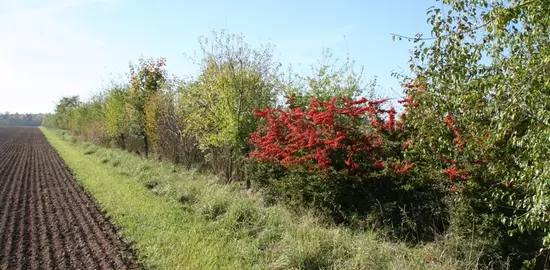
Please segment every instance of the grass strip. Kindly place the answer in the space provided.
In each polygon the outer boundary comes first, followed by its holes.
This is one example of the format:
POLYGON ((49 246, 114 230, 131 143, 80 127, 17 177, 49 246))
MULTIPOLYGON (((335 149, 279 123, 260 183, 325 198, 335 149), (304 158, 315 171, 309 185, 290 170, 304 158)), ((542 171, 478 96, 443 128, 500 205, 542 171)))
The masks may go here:
POLYGON ((73 171, 77 180, 96 200, 125 238, 137 252, 139 262, 149 269, 465 269, 474 266, 466 260, 454 260, 452 248, 456 246, 446 242, 408 248, 405 244, 386 241, 374 232, 357 232, 341 227, 331 226, 312 214, 296 215, 281 205, 267 206, 263 204, 260 196, 243 192, 237 185, 219 185, 213 176, 202 174, 173 165, 147 160, 118 149, 110 149, 75 140, 66 132, 41 128, 43 133, 73 171))

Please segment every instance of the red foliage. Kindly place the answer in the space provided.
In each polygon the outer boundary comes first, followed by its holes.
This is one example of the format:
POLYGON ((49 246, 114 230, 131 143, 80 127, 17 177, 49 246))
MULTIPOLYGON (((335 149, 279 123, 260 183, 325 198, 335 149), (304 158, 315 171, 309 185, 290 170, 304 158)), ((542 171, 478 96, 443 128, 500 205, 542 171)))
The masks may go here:
POLYGON ((388 120, 384 126, 386 130, 390 131, 394 131, 395 127, 395 116, 396 112, 394 108, 393 109, 393 105, 388 112, 388 120))
POLYGON ((377 169, 383 169, 387 166, 386 165, 384 161, 376 161, 373 163, 373 167, 377 169))
POLYGON ((398 100, 398 103, 403 104, 404 104, 408 107, 418 107, 419 105, 419 103, 417 101, 413 100, 413 96, 411 95, 410 94, 407 98, 400 100, 398 100))
MULTIPOLYGON (((451 182, 455 182, 460 180, 465 181, 473 177, 474 172, 464 168, 464 164, 460 164, 459 158, 449 158, 438 152, 437 157, 441 160, 445 175, 448 176, 451 182)), ((456 155, 464 155, 463 151, 467 141, 465 138, 457 120, 451 114, 447 114, 443 119, 443 122, 448 130, 452 133, 452 143, 455 147, 456 151, 453 153, 456 155)), ((428 91, 426 85, 417 85, 411 84, 406 86, 411 93, 408 97, 398 101, 400 104, 404 104, 406 107, 404 115, 405 117, 409 108, 415 108, 419 106, 419 104, 414 98, 414 93, 424 92, 428 91)), ((394 168, 394 172, 398 173, 411 169, 406 164, 398 163, 391 164, 394 168)), ((473 138, 467 140, 469 141, 473 141, 480 145, 483 144, 489 133, 485 132, 482 137, 477 141, 473 138)), ((485 160, 481 161, 477 159, 473 159, 473 163, 480 167, 486 162, 485 160)), ((412 141, 410 139, 403 142, 403 149, 407 149, 412 141)), ((450 192, 457 192, 457 186, 455 183, 450 190, 450 192)), ((432 150, 437 152, 437 146, 431 146, 432 150)))
POLYGON ((413 140, 412 139, 408 139, 403 143, 402 148, 404 150, 405 150, 412 144, 413 140))
POLYGON ((456 165, 453 166, 448 169, 444 173, 448 175, 450 180, 452 181, 461 180, 467 180, 468 178, 469 171, 461 168, 456 165))
POLYGON ((408 161, 403 163, 401 162, 396 162, 392 163, 392 166, 394 170, 394 173, 399 174, 405 174, 409 172, 415 165, 413 162, 408 161))
POLYGON ((447 128, 450 129, 454 128, 453 127, 453 118, 449 115, 448 114, 445 118, 444 122, 447 124, 447 128))
POLYGON ((453 185, 449 191, 449 192, 453 193, 457 192, 457 186, 455 185, 453 185))
POLYGON ((410 95, 406 98, 401 100, 398 100, 398 103, 402 104, 405 103, 409 105, 409 103, 410 105, 413 99, 413 97, 414 96, 410 95))
MULTIPOLYGON (((359 175, 363 169, 370 167, 377 169, 384 169, 387 165, 381 158, 383 142, 382 132, 392 132, 396 131, 395 110, 392 106, 387 112, 378 107, 388 99, 369 101, 365 98, 354 100, 339 99, 333 98, 328 102, 323 102, 313 97, 305 110, 300 107, 290 106, 286 109, 269 108, 259 111, 255 111, 253 115, 265 119, 265 125, 259 127, 256 132, 251 134, 250 141, 255 147, 255 151, 251 152, 252 157, 274 161, 284 166, 295 164, 302 164, 307 165, 316 164, 325 172, 337 163, 344 164, 349 172, 359 175), (362 123, 369 123, 376 131, 368 134, 360 129, 362 123), (388 117, 386 122, 382 117, 385 113, 388 117)), ((397 171, 401 173, 407 172, 414 164, 408 163, 397 171)))
MULTIPOLYGON (((257 131, 251 134, 250 142, 255 146, 255 150, 250 155, 255 158, 273 161, 287 167, 291 165, 315 166, 326 172, 330 169, 334 169, 338 166, 346 168, 348 172, 358 176, 368 174, 368 170, 382 170, 388 167, 394 174, 406 174, 411 172, 415 165, 413 161, 388 161, 388 156, 382 150, 385 134, 390 134, 404 130, 405 119, 410 108, 420 106, 411 95, 406 98, 397 102, 405 105, 405 111, 396 118, 396 111, 392 106, 387 110, 380 109, 380 105, 385 103, 387 99, 369 101, 365 98, 357 100, 349 100, 332 98, 328 103, 312 98, 306 109, 294 105, 294 99, 289 97, 287 109, 270 108, 260 111, 255 111, 255 116, 265 119, 265 125, 260 126, 257 131), (369 124, 374 131, 370 133, 360 130, 369 124)), ((437 154, 445 168, 444 173, 452 182, 469 180, 471 172, 461 166, 458 160, 450 159, 437 154)), ((457 150, 457 154, 462 151, 466 143, 455 119, 450 115, 446 115, 443 120, 448 130, 452 132, 453 138, 452 142, 457 150)), ((405 139, 400 146, 402 151, 407 149, 413 144, 413 139, 405 139)), ((480 165, 488 161, 475 159, 472 163, 480 165)), ((454 192, 458 189, 455 184, 449 192, 454 192)), ((436 151, 436 147, 432 146, 431 150, 436 151)), ((482 140, 488 135, 484 134, 482 140)))
MULTIPOLYGON (((449 130, 453 132, 454 138, 452 142, 455 145, 458 152, 461 152, 464 147, 466 143, 464 139, 462 138, 462 134, 460 130, 456 127, 456 123, 451 115, 447 115, 444 120, 444 122, 449 130)), ((468 174, 470 173, 468 170, 461 168, 457 165, 459 161, 455 161, 446 163, 450 164, 455 164, 450 167, 443 172, 448 176, 451 181, 464 180, 468 180, 468 174)), ((477 163, 477 160, 474 160, 474 163, 477 163)))
POLYGON ((447 115, 444 120, 446 124, 448 129, 452 131, 455 136, 455 137, 452 142, 452 143, 456 145, 459 152, 464 148, 466 142, 462 139, 462 135, 458 128, 456 128, 454 119, 453 119, 451 115, 447 115))

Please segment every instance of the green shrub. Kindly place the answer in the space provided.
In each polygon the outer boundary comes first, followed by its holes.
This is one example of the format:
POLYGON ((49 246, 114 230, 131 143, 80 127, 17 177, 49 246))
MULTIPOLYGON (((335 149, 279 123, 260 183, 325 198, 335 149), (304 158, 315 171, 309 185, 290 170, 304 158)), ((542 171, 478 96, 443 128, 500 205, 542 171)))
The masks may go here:
POLYGON ((201 216, 208 220, 217 220, 223 215, 227 212, 230 202, 223 195, 212 194, 203 198, 200 203, 198 207, 199 212, 201 216))
POLYGON ((358 229, 369 229, 376 228, 387 230, 395 237, 411 241, 430 241, 448 226, 448 205, 445 201, 446 192, 440 185, 429 183, 413 185, 408 178, 398 178, 381 175, 362 178, 351 177, 344 172, 333 172, 325 175, 321 173, 299 167, 288 169, 276 164, 256 161, 250 161, 247 167, 247 177, 252 183, 254 189, 262 191, 268 203, 281 202, 291 205, 295 209, 305 208, 317 210, 321 214, 328 216, 337 223, 345 223, 358 229))
MULTIPOLYGON (((550 247, 550 190, 548 186, 550 175, 548 139, 550 135, 548 100, 550 71, 547 67, 550 57, 549 24, 544 18, 548 18, 550 3, 546 1, 441 1, 442 8, 437 5, 428 9, 427 23, 431 25, 431 40, 427 43, 421 35, 413 38, 415 47, 411 55, 410 65, 413 76, 403 81, 408 101, 407 126, 416 128, 411 134, 415 143, 405 153, 422 166, 418 170, 445 183, 456 192, 453 202, 455 209, 451 220, 453 233, 463 235, 475 235, 483 249, 483 258, 501 258, 504 263, 514 269, 520 268, 524 261, 536 258, 541 247, 550 247)), ((544 259, 535 262, 545 264, 544 259)))
POLYGON ((494 200, 488 205, 494 205, 494 207, 487 207, 488 198, 492 197, 488 194, 478 194, 475 196, 471 194, 462 194, 458 196, 454 196, 452 214, 450 218, 451 223, 449 231, 461 238, 472 238, 476 240, 470 243, 472 249, 480 250, 479 259, 481 264, 486 265, 490 263, 496 268, 506 268, 519 269, 525 266, 528 269, 542 269, 546 259, 541 257, 539 260, 531 261, 540 255, 540 250, 544 247, 543 242, 543 238, 545 234, 542 230, 538 231, 528 231, 511 234, 508 232, 513 226, 505 226, 502 222, 502 216, 510 216, 514 215, 514 211, 508 208, 504 208, 502 203, 494 200))
POLYGON ((178 197, 178 202, 184 204, 193 204, 197 202, 198 200, 198 191, 195 189, 185 189, 184 191, 183 189, 178 197))
POLYGON ((113 167, 118 167, 121 163, 121 161, 117 159, 115 160, 113 160, 111 164, 113 167))

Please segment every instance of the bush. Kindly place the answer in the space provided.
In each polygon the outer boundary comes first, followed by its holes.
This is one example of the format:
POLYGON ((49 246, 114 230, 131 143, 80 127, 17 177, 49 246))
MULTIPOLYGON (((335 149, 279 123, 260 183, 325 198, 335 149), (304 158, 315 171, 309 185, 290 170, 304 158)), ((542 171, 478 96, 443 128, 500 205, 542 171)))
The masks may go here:
POLYGON ((312 98, 308 106, 294 106, 292 96, 287 109, 266 109, 255 114, 266 120, 250 138, 256 149, 251 154, 247 171, 248 178, 257 189, 263 190, 269 201, 282 201, 295 207, 313 208, 338 223, 347 223, 358 228, 383 228, 396 237, 412 241, 422 241, 433 240, 436 234, 444 230, 448 223, 448 214, 445 200, 448 193, 445 187, 427 178, 421 179, 414 172, 414 163, 403 160, 402 152, 410 143, 402 122, 396 119, 396 111, 392 108, 385 110, 380 107, 386 100, 369 101, 362 99, 353 101, 333 98, 327 103, 312 98))
POLYGON ((405 90, 411 100, 406 124, 416 129, 412 135, 416 143, 406 154, 422 166, 419 170, 433 173, 429 176, 438 179, 454 192, 453 201, 455 208, 451 222, 454 234, 475 235, 484 247, 484 257, 501 257, 513 268, 519 268, 524 260, 536 257, 540 248, 550 247, 550 210, 550 190, 548 186, 550 175, 548 138, 550 131, 547 96, 550 91, 548 61, 550 57, 550 40, 548 34, 548 23, 539 18, 548 18, 550 3, 546 1, 442 1, 445 8, 428 8, 428 23, 432 25, 431 34, 433 38, 427 43, 420 34, 414 38, 415 46, 410 61, 413 77, 404 80, 405 90))
POLYGON ((330 217, 335 223, 344 223, 361 230, 374 228, 384 230, 394 237, 412 242, 425 241, 431 241, 448 226, 449 214, 445 201, 446 197, 446 191, 441 185, 433 184, 411 185, 406 177, 398 178, 381 175, 358 179, 343 172, 334 172, 326 174, 315 172, 299 166, 288 168, 270 162, 260 161, 252 161, 247 164, 247 177, 252 183, 253 188, 262 192, 268 203, 282 202, 290 205, 292 209, 313 209, 321 214, 330 217))

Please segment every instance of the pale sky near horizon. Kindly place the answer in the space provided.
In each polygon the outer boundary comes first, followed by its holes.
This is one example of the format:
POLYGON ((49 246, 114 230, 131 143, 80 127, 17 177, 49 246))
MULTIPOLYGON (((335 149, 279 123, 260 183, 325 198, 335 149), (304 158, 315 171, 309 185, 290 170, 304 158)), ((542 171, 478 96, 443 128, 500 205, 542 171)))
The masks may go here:
POLYGON ((98 92, 113 79, 117 79, 126 72, 130 61, 135 61, 142 55, 149 57, 167 57, 167 70, 172 74, 182 77, 195 72, 198 68, 184 58, 184 53, 191 54, 198 50, 198 36, 209 35, 212 30, 225 29, 230 32, 243 34, 247 42, 254 46, 268 42, 275 45, 275 55, 285 65, 291 64, 298 70, 306 70, 321 57, 323 48, 328 48, 338 57, 344 57, 347 51, 356 63, 365 67, 365 81, 374 76, 378 76, 379 96, 399 97, 399 82, 391 76, 392 71, 408 71, 409 51, 414 45, 406 41, 392 41, 390 32, 411 36, 418 32, 429 34, 430 29, 426 22, 426 9, 432 5, 441 5, 434 0, 424 0, 362 1, 358 0, 324 1, 303 0, 263 1, 203 1, 87 0, 0 0, 0 111, 27 113, 52 112, 56 101, 66 95, 78 95, 85 100, 93 92, 98 92))

